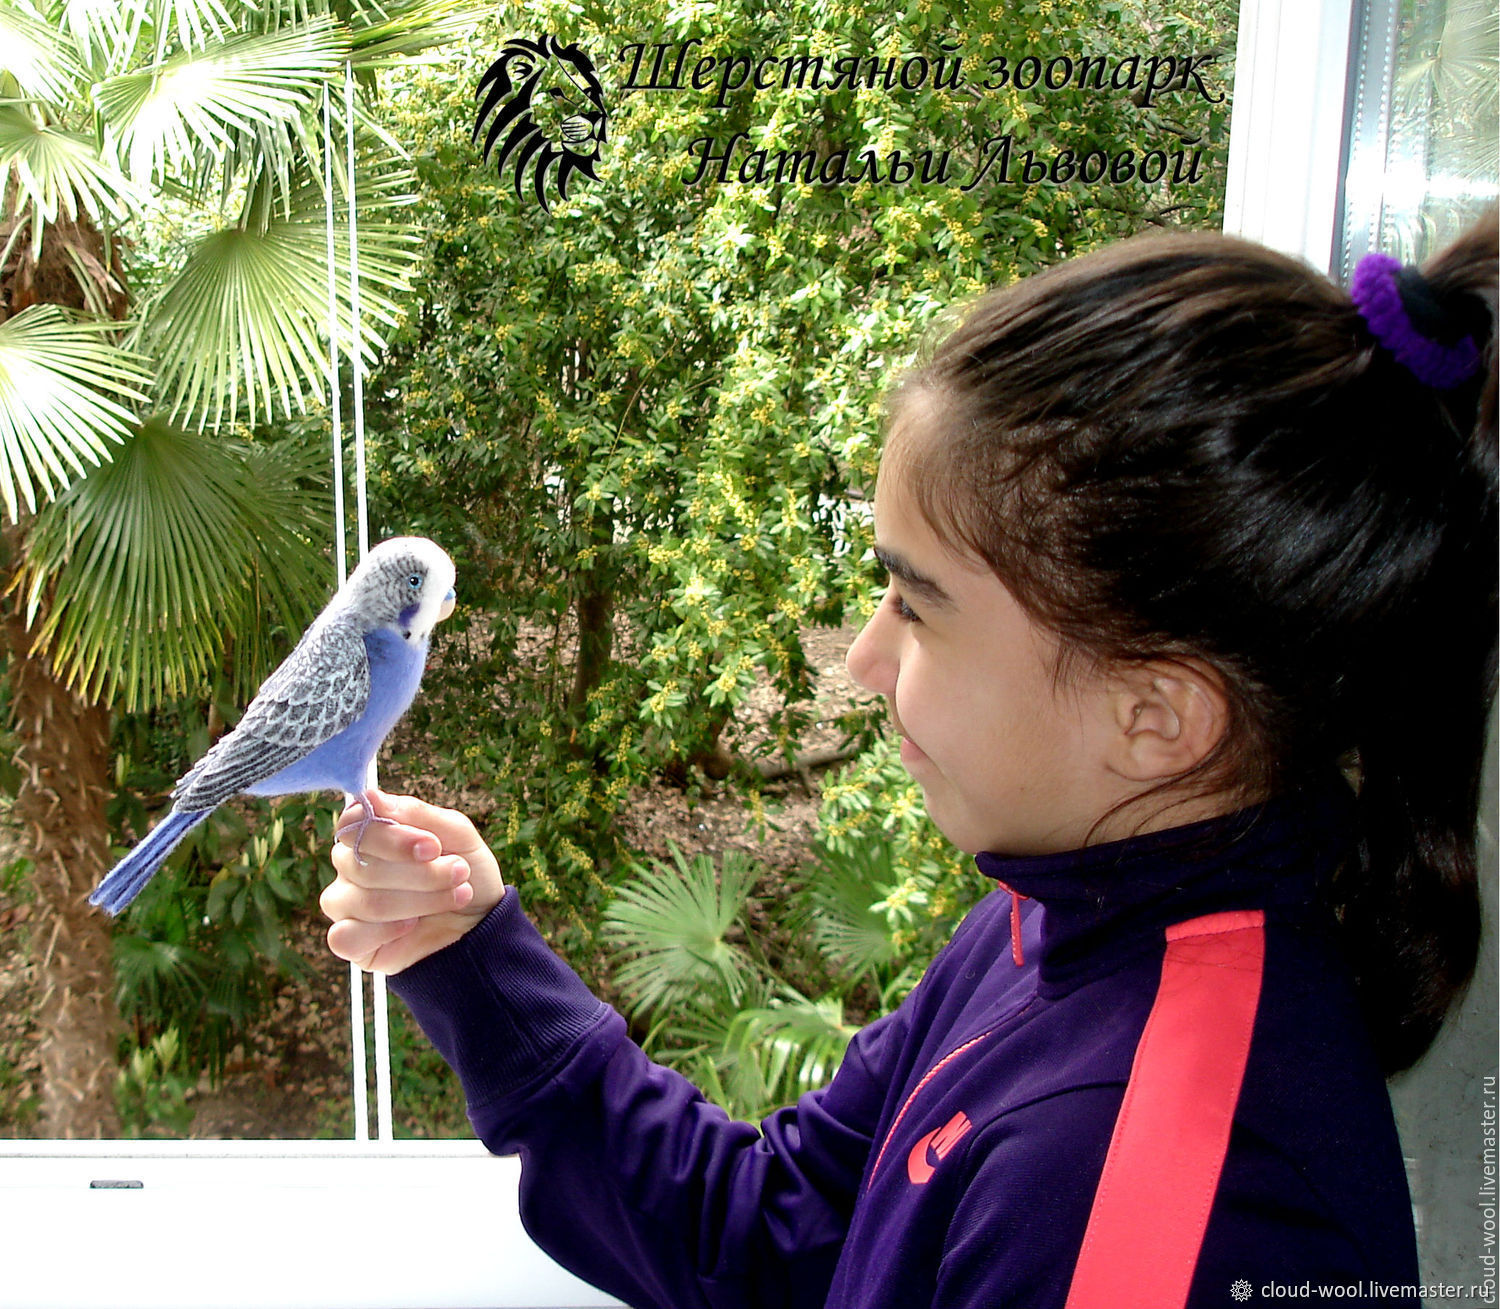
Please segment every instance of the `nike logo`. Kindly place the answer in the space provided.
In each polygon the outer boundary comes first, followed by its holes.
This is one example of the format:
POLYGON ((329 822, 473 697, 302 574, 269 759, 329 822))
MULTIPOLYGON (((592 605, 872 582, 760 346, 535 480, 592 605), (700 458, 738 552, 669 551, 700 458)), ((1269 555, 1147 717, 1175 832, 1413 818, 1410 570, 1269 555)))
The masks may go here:
POLYGON ((924 1135, 918 1140, 908 1156, 907 1169, 910 1182, 919 1185, 927 1183, 934 1174, 936 1167, 971 1130, 972 1124, 965 1113, 960 1111, 942 1127, 924 1135))

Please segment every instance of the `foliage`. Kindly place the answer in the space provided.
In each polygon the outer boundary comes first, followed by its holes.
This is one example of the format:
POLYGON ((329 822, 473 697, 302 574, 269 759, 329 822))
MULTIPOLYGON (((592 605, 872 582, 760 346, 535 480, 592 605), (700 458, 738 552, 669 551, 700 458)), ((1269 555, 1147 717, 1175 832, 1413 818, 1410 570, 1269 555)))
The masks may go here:
POLYGON ((393 1003, 389 1010, 393 1116, 393 1135, 398 1139, 469 1139, 474 1135, 465 1112, 465 1098, 457 1077, 427 1040, 403 1003, 393 1003))
POLYGON ((155 1037, 149 1044, 135 1049, 116 1077, 115 1094, 124 1136, 128 1138, 157 1137, 179 1138, 186 1135, 196 1113, 187 1100, 195 1080, 186 1070, 176 1029, 170 1029, 155 1037))
POLYGON ((108 442, 122 442, 132 428, 132 414, 122 401, 144 402, 150 376, 142 359, 112 343, 113 324, 85 319, 56 305, 38 305, 0 323, 0 491, 11 519, 18 518, 20 498, 33 511, 37 506, 36 482, 49 500, 72 476, 84 474, 86 463, 97 467, 108 454, 108 442))
POLYGON ((627 880, 604 915, 604 936, 616 954, 612 980, 645 1030, 643 1044, 657 1059, 680 1070, 732 1114, 756 1119, 827 1081, 862 1024, 894 1010, 986 885, 967 860, 949 847, 922 812, 918 791, 891 747, 882 741, 824 784, 818 835, 809 862, 786 890, 775 888, 760 902, 772 909, 769 924, 753 912, 752 892, 766 874, 743 851, 727 850, 718 869, 708 855, 654 862, 627 880))
POLYGON ((331 505, 325 489, 327 452, 289 440, 252 444, 205 437, 150 419, 108 466, 74 483, 36 517, 15 585, 27 595, 28 621, 35 621, 34 652, 52 655, 57 672, 86 697, 120 702, 126 711, 188 693, 210 679, 223 661, 228 635, 235 636, 230 698, 248 698, 257 684, 250 678, 275 664, 272 632, 298 633, 313 614, 312 600, 329 587, 328 564, 308 543, 323 540, 331 505), (121 621, 127 615, 162 614, 159 622, 121 621))
POLYGON ((1400 175, 1404 185, 1382 188, 1379 245, 1411 263, 1420 262, 1458 237, 1493 199, 1500 170, 1500 57, 1497 53, 1500 15, 1488 0, 1448 0, 1440 4, 1403 4, 1395 57, 1390 130, 1383 164, 1387 176, 1400 175))
MULTIPOLYGON (((874 480, 885 385, 947 305, 1151 222, 1212 222, 1221 192, 1228 109, 1186 92, 983 89, 987 60, 1080 51, 1204 53, 1228 43, 1219 4, 1164 9, 1066 0, 1009 7, 919 2, 890 12, 841 0, 806 0, 778 8, 650 1, 630 6, 510 3, 468 38, 465 75, 419 73, 405 77, 386 125, 415 156, 415 206, 386 137, 357 109, 366 219, 391 223, 389 244, 369 243, 373 319, 391 346, 367 388, 374 535, 424 531, 459 556, 461 602, 411 720, 433 785, 482 795, 487 837, 530 906, 570 922, 556 939, 580 952, 622 872, 616 815, 642 781, 723 771, 753 786, 754 753, 795 756, 810 714, 805 629, 867 617, 876 581, 863 496, 874 480), (478 78, 507 35, 545 31, 583 44, 601 71, 610 118, 598 179, 577 178, 548 214, 480 159, 468 140, 478 78), (625 46, 661 42, 711 55, 892 59, 963 48, 966 84, 741 87, 723 94, 626 86, 625 46), (806 149, 884 161, 947 149, 967 182, 996 136, 1009 133, 1017 153, 1008 179, 994 169, 973 186, 873 179, 847 185, 715 175, 693 183, 695 140, 736 155, 806 149), (1189 185, 1027 180, 1019 160, 1178 149, 1186 137, 1202 145, 1206 169, 1189 185), (770 687, 778 707, 756 745, 738 719, 748 697, 770 687), (421 259, 403 294, 401 259, 421 259)), ((8 68, 33 105, 52 164, 28 162, 27 210, 0 237, 19 272, 49 226, 74 236, 59 177, 80 177, 78 226, 113 228, 138 210, 127 188, 169 185, 183 206, 152 205, 153 227, 140 245, 69 239, 87 312, 109 309, 126 276, 141 293, 131 334, 109 358, 125 403, 149 352, 159 369, 148 393, 188 430, 276 412, 282 443, 322 392, 313 352, 326 285, 315 301, 320 97, 330 50, 386 61, 393 40, 364 6, 274 5, 232 32, 216 3, 178 36, 150 18, 171 8, 137 0, 150 58, 122 57, 124 26, 71 54, 24 0, 0 0, 8 68), (286 281, 292 295, 249 297, 283 344, 267 352, 247 329, 200 341, 239 276, 286 281), (149 116, 201 73, 209 92, 199 117, 149 116), (95 129, 118 153, 91 172, 78 141, 95 129), (216 132, 230 143, 215 160, 190 162, 216 132), (227 46, 264 75, 239 77, 227 46)), ((858 1023, 898 1002, 964 906, 967 887, 888 751, 867 757, 828 803, 818 862, 786 907, 810 923, 805 954, 784 951, 780 902, 774 941, 749 929, 739 872, 715 876, 709 931, 670 958, 724 963, 718 981, 739 977, 739 1007, 655 1024, 663 1055, 690 1061, 744 1112, 778 1101, 827 1073, 858 1023)), ((186 997, 218 975, 254 1002, 251 954, 284 903, 267 875, 231 870, 212 888, 199 876, 242 837, 232 812, 182 846, 127 924, 162 953, 129 947, 153 1008, 134 1011, 146 1035, 185 1019, 186 997)), ((174 749, 141 718, 167 783, 174 749)), ((649 869, 664 908, 671 877, 704 876, 692 862, 672 874, 649 869)), ((115 813, 144 831, 140 801, 126 798, 115 813)), ((183 1036, 197 1050, 223 1049, 223 1035, 183 1036)), ((849 721, 850 736, 869 744, 879 723, 849 721)), ((336 308, 340 339, 352 337, 347 299, 336 308)), ((385 11, 414 16, 442 5, 400 4, 385 11)), ((1222 61, 1206 78, 1226 90, 1231 72, 1222 61)))
MULTIPOLYGON (((1180 7, 1144 17, 1125 3, 1003 7, 924 3, 889 12, 828 0, 773 7, 648 2, 633 6, 509 5, 469 42, 467 78, 414 76, 396 98, 395 130, 413 145, 422 196, 417 215, 428 236, 410 315, 369 388, 374 511, 381 530, 434 534, 459 556, 461 616, 418 712, 436 782, 490 794, 489 839, 530 907, 572 918, 571 945, 582 946, 620 860, 615 817, 635 786, 661 773, 686 781, 701 768, 745 780, 755 752, 795 756, 809 713, 804 630, 866 616, 875 579, 860 492, 874 482, 884 385, 945 305, 1153 221, 1211 221, 1221 185, 1228 106, 1188 92, 983 90, 988 59, 1098 50, 1144 56, 1143 44, 1181 54, 1223 50, 1227 33, 1180 7), (577 177, 544 213, 531 190, 481 162, 469 139, 478 76, 510 34, 540 31, 578 42, 599 67, 610 117, 597 180, 577 177), (693 56, 896 57, 962 46, 969 72, 962 87, 849 84, 664 90, 628 85, 631 43, 679 49, 693 56), (1008 181, 995 169, 966 191, 987 143, 1003 132, 1041 156, 1202 148, 1204 167, 1193 183, 1021 183, 1019 153, 1008 181), (805 149, 885 160, 950 147, 955 181, 838 185, 737 173, 747 154, 805 149), (778 706, 759 745, 736 720, 748 695, 769 686, 778 706), (704 138, 735 152, 729 173, 693 181, 704 138)), ((1224 63, 1205 69, 1206 85, 1221 95, 1230 75, 1224 63)), ((899 919, 921 887, 910 887, 888 906, 899 919)), ((873 723, 847 724, 868 741, 873 723)))
MULTIPOLYGON (((7 173, 3 229, 8 309, 21 323, 47 321, 87 352, 88 369, 32 350, 28 406, 0 406, 0 431, 20 430, 30 444, 0 442, 0 485, 15 516, 15 482, 35 509, 24 468, 69 482, 50 452, 69 448, 27 408, 52 387, 112 388, 138 400, 142 353, 154 365, 154 391, 170 419, 196 428, 234 422, 244 408, 252 424, 269 412, 305 411, 309 397, 322 394, 326 372, 319 340, 334 295, 341 342, 354 343, 350 291, 329 290, 324 239, 324 119, 340 156, 346 135, 359 142, 364 310, 370 322, 393 323, 415 235, 397 212, 411 199, 398 147, 378 129, 365 98, 341 95, 348 68, 367 92, 375 69, 455 35, 468 17, 450 0, 232 5, 125 0, 119 5, 59 8, 25 0, 0 2, 0 171, 7 173), (186 239, 168 256, 159 248, 127 272, 121 238, 150 198, 172 196, 187 216, 186 239), (143 291, 127 341, 100 342, 94 322, 68 323, 47 306, 77 299, 96 318, 120 320, 123 303, 143 291)), ((118 407, 81 425, 99 437, 79 447, 94 462, 125 435, 118 407)), ((13 374, 0 351, 0 403, 13 374)), ((347 262, 347 236, 334 235, 334 246, 347 262)), ((371 352, 375 340, 361 333, 360 348, 371 352)))
MULTIPOLYGON (((73 747, 101 700, 133 710, 193 691, 222 670, 232 702, 241 704, 326 594, 322 561, 327 501, 299 444, 256 440, 255 423, 315 408, 327 392, 327 337, 368 361, 394 320, 415 247, 402 151, 371 115, 375 73, 447 39, 469 21, 456 0, 292 0, 265 4, 194 0, 124 0, 114 4, 0 0, 0 497, 19 528, 6 534, 8 590, 25 587, 29 639, 12 626, 6 649, 31 684, 56 693, 18 728, 27 765, 17 782, 22 811, 59 813, 45 778, 67 774, 83 798, 64 823, 34 824, 37 862, 90 874, 104 841, 105 759, 73 747), (362 320, 356 323, 350 276, 354 236, 335 217, 360 208, 362 320)), ((250 1003, 233 973, 247 974, 249 918, 231 899, 227 929, 204 950, 202 923, 157 900, 167 931, 121 942, 125 982, 141 984, 142 1026, 154 1029, 206 990, 190 1021, 213 1032, 250 1003)), ((81 919, 71 947, 42 955, 44 1010, 70 994, 81 1038, 43 1046, 45 1076, 53 1083, 86 1083, 109 1050, 115 1012, 90 975, 108 947, 103 918, 81 919)), ((45 1097, 55 1131, 96 1130, 110 1106, 55 1094, 45 1097)), ((40 886, 40 931, 80 911, 64 878, 40 886)), ((256 924, 274 907, 256 895, 256 924)))
MULTIPOLYGON (((466 1116, 464 1093, 457 1077, 431 1045, 404 1004, 397 1000, 389 1006, 390 1058, 393 1136, 397 1139, 472 1139, 473 1131, 466 1116)), ((349 1139, 354 1133, 353 1097, 339 1096, 320 1101, 314 1136, 320 1139, 349 1139)), ((373 1013, 366 1009, 366 1048, 374 1049, 373 1013)), ((373 1101, 374 1088, 368 1089, 373 1101)))
POLYGON ((333 831, 330 807, 313 798, 276 801, 269 824, 260 813, 253 833, 236 809, 221 809, 187 838, 148 885, 115 931, 116 1002, 140 1044, 168 1029, 179 1033, 184 1056, 216 1078, 222 1071, 227 1055, 270 999, 272 976, 306 970, 301 956, 286 944, 286 925, 294 910, 314 900, 333 831))
POLYGON ((842 998, 832 992, 811 1000, 789 986, 761 995, 762 1004, 740 1010, 721 1002, 693 1007, 657 1030, 665 1035, 647 1046, 656 1059, 691 1078, 710 1100, 741 1119, 758 1120, 803 1093, 821 1087, 833 1075, 858 1027, 845 1021, 842 998))
POLYGON ((396 319, 418 237, 408 220, 412 175, 372 111, 375 72, 452 37, 469 19, 457 0, 256 5, 128 0, 116 5, 54 6, 35 0, 0 0, 0 175, 0 492, 13 519, 66 492, 28 535, 21 578, 38 653, 80 695, 137 706, 184 693, 225 657, 243 692, 270 670, 263 612, 296 633, 310 617, 325 583, 317 569, 329 518, 320 464, 297 444, 258 445, 244 438, 265 418, 306 413, 327 395, 329 334, 370 361, 396 319), (345 204, 359 209, 361 319, 356 331, 345 204))
POLYGON ((626 957, 615 975, 615 983, 630 996, 635 1009, 667 1008, 689 1001, 706 991, 721 992, 731 1005, 739 1003, 756 968, 754 959, 727 937, 737 923, 759 870, 741 851, 726 850, 717 869, 712 858, 701 855, 690 861, 673 846, 673 865, 656 861, 620 889, 605 915, 605 937, 626 957))
POLYGON ((879 918, 890 942, 891 958, 875 971, 887 1000, 899 1000, 918 980, 908 966, 914 961, 922 965, 948 940, 952 927, 985 888, 968 857, 953 848, 925 815, 920 788, 900 762, 898 747, 883 737, 842 771, 824 781, 817 845, 827 876, 808 885, 807 895, 826 912, 818 931, 823 952, 846 967, 860 965, 859 946, 881 930, 869 920, 879 918), (860 917, 853 916, 862 887, 875 894, 860 917))

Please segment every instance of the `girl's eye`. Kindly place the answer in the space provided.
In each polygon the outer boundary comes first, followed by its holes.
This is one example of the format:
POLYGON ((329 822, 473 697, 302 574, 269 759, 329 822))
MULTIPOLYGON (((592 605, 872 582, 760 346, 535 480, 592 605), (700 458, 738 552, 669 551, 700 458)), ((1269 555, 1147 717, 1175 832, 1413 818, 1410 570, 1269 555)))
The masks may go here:
POLYGON ((888 592, 889 602, 896 612, 901 621, 912 623, 921 622, 920 618, 910 607, 901 595, 892 587, 888 592))

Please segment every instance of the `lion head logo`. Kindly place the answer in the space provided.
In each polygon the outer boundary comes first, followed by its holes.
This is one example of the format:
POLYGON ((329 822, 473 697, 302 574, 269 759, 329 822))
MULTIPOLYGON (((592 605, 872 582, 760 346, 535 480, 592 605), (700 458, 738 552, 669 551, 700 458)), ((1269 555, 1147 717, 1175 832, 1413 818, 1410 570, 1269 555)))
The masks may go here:
POLYGON ((538 202, 550 214, 546 190, 549 171, 556 165, 557 195, 566 200, 569 180, 575 172, 594 179, 594 167, 606 137, 606 117, 601 86, 592 64, 575 43, 563 47, 554 36, 539 41, 511 38, 481 80, 475 98, 483 97, 471 138, 476 144, 484 131, 483 157, 487 159, 503 136, 496 167, 502 178, 508 161, 515 155, 515 193, 521 198, 523 181, 529 170, 538 202))

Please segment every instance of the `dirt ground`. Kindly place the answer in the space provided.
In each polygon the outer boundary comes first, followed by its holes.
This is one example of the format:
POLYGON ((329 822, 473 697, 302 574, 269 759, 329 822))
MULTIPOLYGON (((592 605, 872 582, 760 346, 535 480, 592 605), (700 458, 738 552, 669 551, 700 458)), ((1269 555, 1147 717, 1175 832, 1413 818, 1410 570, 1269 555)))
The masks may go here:
MULTIPOLYGON (((231 1054, 217 1086, 204 1078, 188 1097, 195 1112, 190 1135, 194 1139, 290 1138, 349 1135, 351 1121, 349 967, 326 950, 325 923, 314 904, 293 918, 292 944, 309 967, 305 976, 275 979, 271 1004, 231 1054)), ((769 822, 764 832, 748 825, 745 809, 730 791, 709 785, 693 799, 681 789, 659 782, 634 793, 623 826, 631 845, 643 856, 666 856, 673 843, 686 854, 738 848, 751 852, 774 874, 798 867, 815 829, 818 778, 812 769, 768 784, 764 793, 769 822)), ((0 1134, 26 1135, 26 1123, 8 1118, 35 1093, 40 1033, 31 1018, 38 993, 35 943, 28 930, 29 908, 12 884, 0 877, 0 1134)), ((806 740, 807 751, 833 752, 841 742, 834 720, 856 701, 870 698, 851 683, 842 663, 854 629, 808 631, 803 641, 816 675, 817 724, 806 740)), ((755 692, 736 718, 741 749, 754 743, 757 722, 770 710, 772 692, 755 692)), ((400 1104, 396 1104, 397 1134, 402 1135, 400 1104)), ((0 865, 15 856, 0 851, 0 865)))

